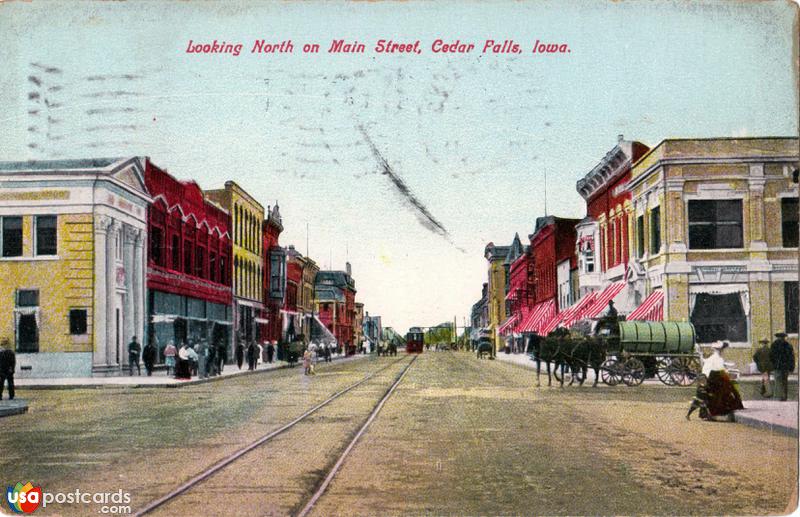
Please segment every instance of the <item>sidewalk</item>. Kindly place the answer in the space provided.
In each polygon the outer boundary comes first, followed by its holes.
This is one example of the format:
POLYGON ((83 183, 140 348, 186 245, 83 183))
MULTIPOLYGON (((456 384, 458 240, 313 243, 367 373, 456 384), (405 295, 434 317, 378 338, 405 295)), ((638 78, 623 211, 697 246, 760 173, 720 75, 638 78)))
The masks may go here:
POLYGON ((4 417, 24 413, 28 411, 28 404, 27 400, 15 398, 14 400, 8 400, 6 399, 0 400, 0 417, 4 417))
MULTIPOLYGON (((233 377, 263 373, 288 367, 288 363, 281 361, 277 361, 271 364, 262 363, 257 370, 251 371, 244 367, 240 371, 236 365, 226 364, 221 375, 207 378, 200 378, 194 377, 190 380, 178 380, 166 374, 166 370, 156 370, 150 378, 144 374, 144 367, 142 367, 143 376, 136 375, 132 376, 127 375, 104 377, 33 378, 15 379, 15 386, 20 389, 70 389, 93 388, 115 388, 126 387, 131 388, 154 387, 163 387, 174 388, 217 381, 233 377)), ((352 360, 369 356, 367 355, 357 355, 353 356, 333 355, 332 361, 352 360)), ((297 366, 302 368, 301 361, 297 366)), ((320 360, 317 364, 325 364, 320 360)))
MULTIPOLYGON (((757 428, 764 429, 796 437, 798 436, 798 400, 783 402, 771 400, 743 400, 745 409, 735 412, 735 422, 757 428)), ((535 370, 535 363, 525 354, 510 354, 500 353, 496 355, 498 360, 535 370)), ((759 375, 748 375, 739 377, 738 382, 743 383, 749 383, 760 382, 761 378, 759 375)), ((644 384, 662 384, 656 379, 647 379, 644 384)), ((593 372, 590 368, 588 382, 593 382, 594 376, 593 372)), ((790 375, 790 382, 797 380, 797 375, 790 375)), ((543 365, 543 373, 546 374, 543 365)))
POLYGON ((746 409, 735 412, 735 421, 749 426, 798 437, 798 400, 792 400, 784 402, 767 400, 746 400, 742 402, 746 409))

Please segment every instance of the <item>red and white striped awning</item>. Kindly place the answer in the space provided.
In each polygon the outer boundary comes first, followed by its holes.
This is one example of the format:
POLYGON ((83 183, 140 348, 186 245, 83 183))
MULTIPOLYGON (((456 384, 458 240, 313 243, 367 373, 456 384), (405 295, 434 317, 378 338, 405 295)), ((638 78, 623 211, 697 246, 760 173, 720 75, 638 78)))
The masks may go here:
POLYGON ((556 316, 557 308, 554 300, 552 299, 537 304, 522 323, 517 329, 518 332, 527 332, 536 333, 542 336, 542 327, 554 317, 556 316))
POLYGON ((664 295, 662 289, 656 289, 643 302, 643 303, 627 316, 627 320, 661 321, 663 321, 663 307, 664 295))
POLYGON ((608 303, 611 301, 622 291, 626 284, 624 281, 621 281, 610 284, 602 291, 596 295, 594 302, 589 305, 575 319, 595 318, 608 308, 608 303))
POLYGON ((576 321, 580 319, 580 315, 589 305, 593 303, 597 295, 596 291, 588 293, 576 303, 561 312, 543 328, 544 335, 548 334, 558 327, 568 328, 576 321))
POLYGON ((514 288, 516 289, 510 290, 508 292, 504 298, 507 302, 509 300, 516 299, 517 298, 517 294, 520 289, 518 288, 514 288))
POLYGON ((498 334, 505 335, 511 332, 514 324, 517 320, 517 316, 515 315, 510 316, 505 322, 498 327, 498 334))

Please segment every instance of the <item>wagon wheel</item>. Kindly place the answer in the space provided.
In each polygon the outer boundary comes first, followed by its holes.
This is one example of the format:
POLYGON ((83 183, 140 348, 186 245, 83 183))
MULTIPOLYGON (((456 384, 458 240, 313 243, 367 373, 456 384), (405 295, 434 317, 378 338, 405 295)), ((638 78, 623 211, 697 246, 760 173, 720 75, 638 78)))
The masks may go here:
POLYGON ((629 386, 638 386, 643 382, 645 375, 645 368, 642 361, 634 357, 632 357, 625 362, 623 366, 623 372, 622 379, 625 384, 629 386))
POLYGON ((671 372, 671 376, 675 384, 682 386, 688 386, 694 383, 701 370, 699 360, 695 357, 688 357, 682 356, 673 358, 671 372))
POLYGON ((601 366, 601 371, 600 373, 602 382, 610 386, 614 386, 622 381, 622 370, 621 365, 615 358, 610 358, 603 362, 601 366))
POLYGON ((657 376, 660 381, 666 385, 674 385, 678 383, 674 375, 675 367, 673 358, 665 357, 660 357, 657 362, 657 376))

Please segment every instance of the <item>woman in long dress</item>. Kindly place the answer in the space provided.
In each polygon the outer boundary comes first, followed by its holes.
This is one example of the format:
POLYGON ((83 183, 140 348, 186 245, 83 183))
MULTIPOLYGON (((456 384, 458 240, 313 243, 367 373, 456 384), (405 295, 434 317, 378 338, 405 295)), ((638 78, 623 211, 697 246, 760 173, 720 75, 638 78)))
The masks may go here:
POLYGON ((702 374, 698 380, 697 394, 686 416, 688 420, 693 411, 699 408, 701 418, 710 419, 717 416, 727 416, 731 419, 735 410, 744 409, 741 397, 736 387, 731 380, 725 366, 723 355, 723 350, 730 345, 726 342, 712 344, 712 354, 703 361, 702 374))
POLYGON ((190 354, 188 345, 184 342, 178 353, 175 379, 191 379, 191 367, 190 354))

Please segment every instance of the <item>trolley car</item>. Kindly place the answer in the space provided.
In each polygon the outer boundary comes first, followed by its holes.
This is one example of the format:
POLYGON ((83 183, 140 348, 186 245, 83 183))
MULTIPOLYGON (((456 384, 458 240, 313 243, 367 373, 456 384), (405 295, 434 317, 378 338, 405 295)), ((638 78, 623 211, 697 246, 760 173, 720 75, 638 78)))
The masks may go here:
POLYGON ((406 353, 422 353, 424 345, 424 333, 421 328, 417 327, 412 327, 406 335, 406 353))

